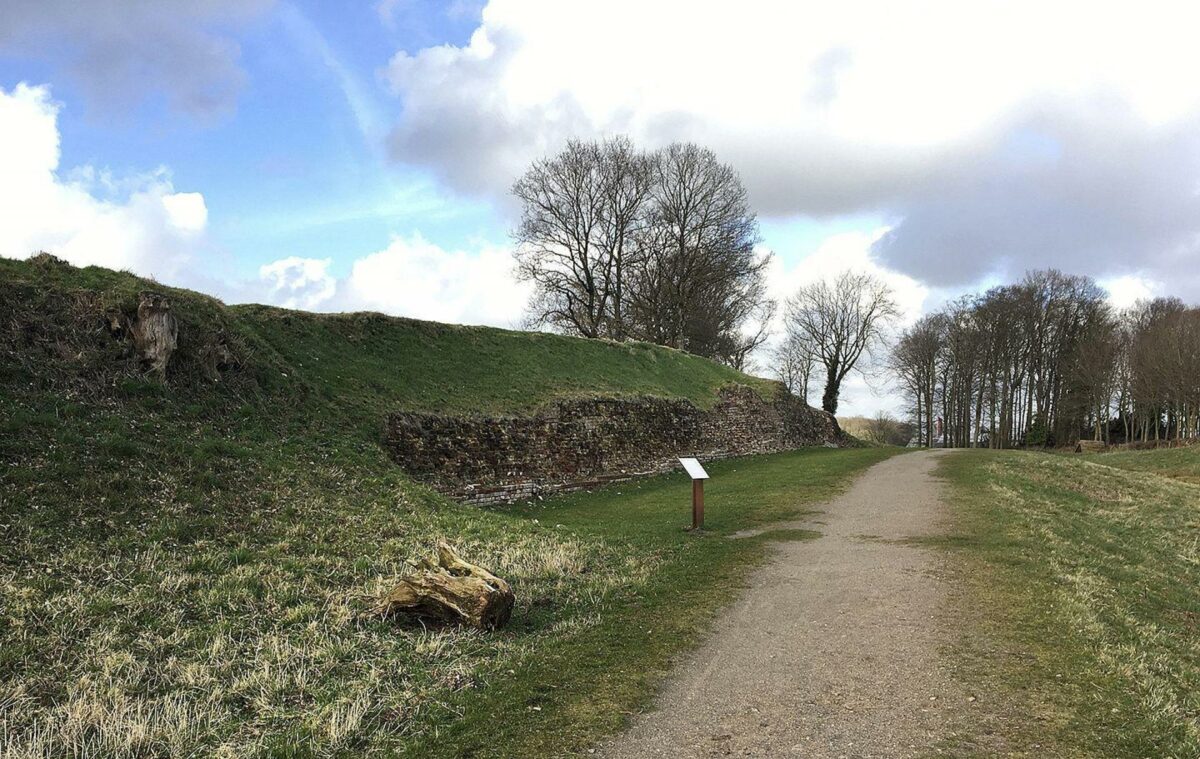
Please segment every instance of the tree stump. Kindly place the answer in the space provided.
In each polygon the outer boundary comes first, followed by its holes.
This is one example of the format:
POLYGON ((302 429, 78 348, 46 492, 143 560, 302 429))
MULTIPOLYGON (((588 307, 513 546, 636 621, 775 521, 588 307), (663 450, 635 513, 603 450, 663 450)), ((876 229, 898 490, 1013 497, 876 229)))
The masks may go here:
POLYGON ((145 291, 140 294, 136 320, 130 326, 130 332, 142 363, 159 376, 160 380, 165 382, 168 363, 177 346, 178 327, 168 299, 159 293, 145 291))
POLYGON ((201 367, 207 379, 215 383, 221 381, 222 371, 239 366, 238 359, 230 347, 224 330, 209 338, 200 352, 201 367))
POLYGON ((469 625, 485 630, 495 630, 505 625, 510 617, 514 601, 514 595, 508 583, 484 569, 463 560, 445 541, 439 541, 437 548, 437 561, 423 559, 416 574, 401 579, 397 586, 385 596, 375 608, 374 613, 390 616, 402 613, 469 625))

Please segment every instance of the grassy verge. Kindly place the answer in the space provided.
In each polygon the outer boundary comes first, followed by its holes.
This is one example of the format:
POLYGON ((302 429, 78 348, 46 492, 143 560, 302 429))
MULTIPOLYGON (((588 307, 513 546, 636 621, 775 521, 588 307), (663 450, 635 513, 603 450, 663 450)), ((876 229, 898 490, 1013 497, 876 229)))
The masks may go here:
MULTIPOLYGON (((416 756, 557 756, 585 749, 600 737, 618 730, 630 712, 645 704, 676 657, 707 629, 712 618, 739 591, 749 568, 763 560, 765 543, 777 539, 806 539, 817 534, 798 530, 774 530, 750 539, 728 540, 733 532, 797 516, 809 505, 831 497, 867 466, 887 458, 899 450, 855 449, 838 451, 812 450, 714 463, 708 467, 713 478, 706 489, 705 533, 693 536, 681 529, 690 519, 690 485, 684 476, 672 476, 512 509, 512 514, 576 538, 588 537, 619 551, 605 562, 628 582, 576 618, 572 633, 552 649, 531 650, 519 663, 501 662, 487 690, 459 700, 463 718, 443 725, 433 736, 412 745, 416 756)), ((552 604, 539 598, 540 612, 522 623, 531 629, 555 623, 552 604)))
POLYGON ((1079 757, 1200 757, 1200 488, 1157 474, 1115 469, 1080 458, 1029 453, 963 452, 947 458, 941 470, 951 483, 958 529, 940 542, 955 552, 963 588, 964 630, 954 653, 980 699, 983 717, 952 750, 956 754, 1079 757))

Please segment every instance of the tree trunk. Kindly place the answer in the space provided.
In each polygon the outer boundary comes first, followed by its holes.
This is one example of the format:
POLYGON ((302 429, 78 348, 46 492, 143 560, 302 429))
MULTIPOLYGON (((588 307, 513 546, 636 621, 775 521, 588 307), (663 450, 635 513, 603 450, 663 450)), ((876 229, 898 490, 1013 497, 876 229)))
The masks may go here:
POLYGON ((416 574, 402 579, 396 587, 384 597, 374 609, 374 613, 388 616, 404 613, 470 625, 485 630, 495 630, 505 625, 510 617, 514 601, 514 595, 508 583, 487 571, 460 558, 448 544, 440 541, 437 546, 437 561, 423 560, 416 574))
POLYGON ((916 397, 917 443, 917 447, 923 447, 924 443, 924 421, 922 403, 922 393, 918 390, 916 397))
POLYGON ((823 409, 832 415, 836 415, 838 403, 839 387, 840 383, 837 376, 838 368, 836 364, 831 364, 827 369, 827 380, 822 400, 822 405, 823 409))

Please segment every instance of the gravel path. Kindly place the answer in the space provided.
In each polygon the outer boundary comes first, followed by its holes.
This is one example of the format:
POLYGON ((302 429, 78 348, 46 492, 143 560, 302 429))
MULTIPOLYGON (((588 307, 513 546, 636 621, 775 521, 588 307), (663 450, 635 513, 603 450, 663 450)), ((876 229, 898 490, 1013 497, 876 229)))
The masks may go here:
POLYGON ((953 680, 939 653, 948 636, 947 588, 938 575, 939 559, 935 552, 895 540, 936 533, 940 518, 939 482, 929 475, 941 451, 900 454, 869 469, 844 495, 824 505, 822 513, 796 525, 821 531, 819 540, 783 544, 775 560, 754 574, 745 595, 722 616, 709 640, 683 663, 660 693, 655 710, 636 718, 627 732, 597 752, 604 757, 707 757, 711 756, 889 758, 925 755, 969 706, 969 695, 953 680))

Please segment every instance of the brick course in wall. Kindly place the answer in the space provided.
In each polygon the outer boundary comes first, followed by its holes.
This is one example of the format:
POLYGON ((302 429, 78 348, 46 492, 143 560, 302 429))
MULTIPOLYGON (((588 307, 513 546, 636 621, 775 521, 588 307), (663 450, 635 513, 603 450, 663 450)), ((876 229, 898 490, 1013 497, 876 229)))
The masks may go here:
POLYGON ((417 479, 459 499, 484 504, 529 500, 545 493, 586 488, 675 469, 677 456, 693 456, 705 460, 788 450, 806 446, 842 443, 842 433, 831 415, 812 408, 780 387, 771 401, 749 387, 734 385, 721 389, 717 404, 705 411, 689 401, 648 397, 620 398, 602 397, 560 400, 532 415, 504 417, 465 417, 413 412, 393 412, 386 421, 385 446, 394 460, 417 479))

